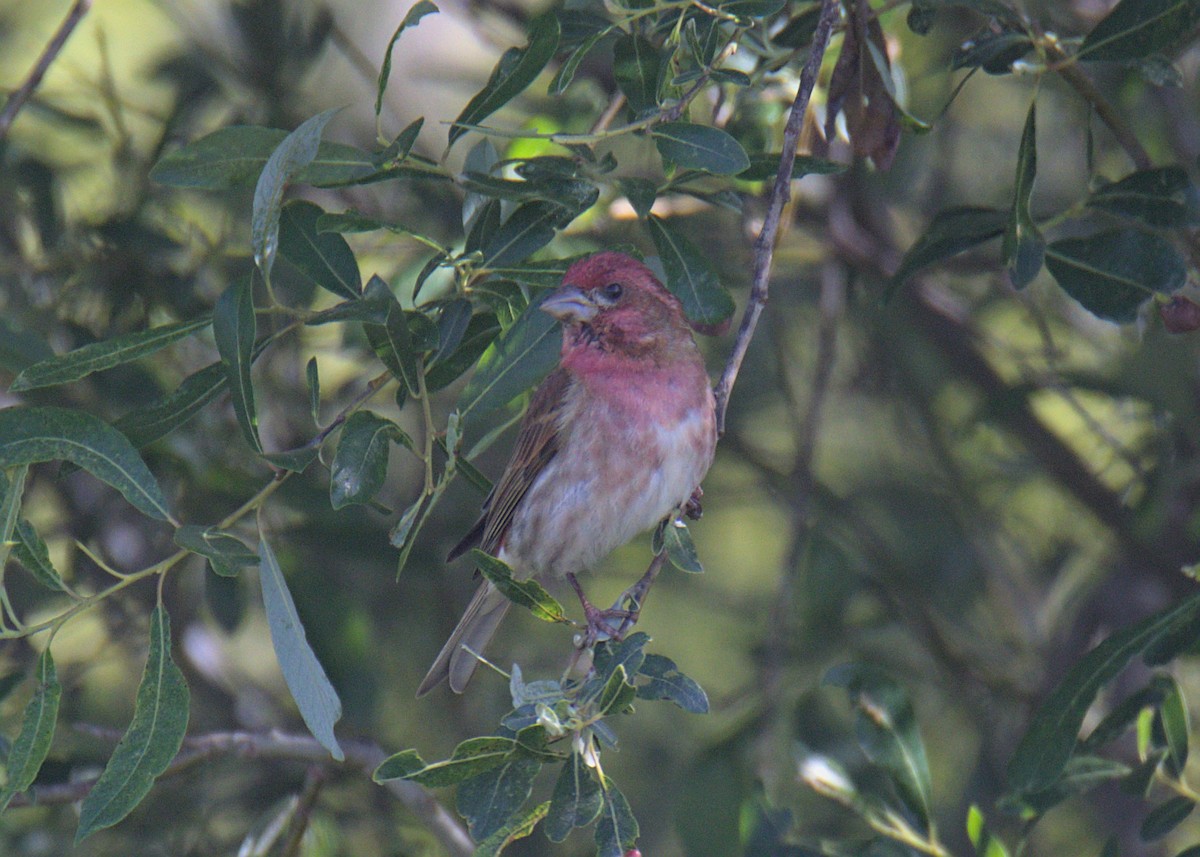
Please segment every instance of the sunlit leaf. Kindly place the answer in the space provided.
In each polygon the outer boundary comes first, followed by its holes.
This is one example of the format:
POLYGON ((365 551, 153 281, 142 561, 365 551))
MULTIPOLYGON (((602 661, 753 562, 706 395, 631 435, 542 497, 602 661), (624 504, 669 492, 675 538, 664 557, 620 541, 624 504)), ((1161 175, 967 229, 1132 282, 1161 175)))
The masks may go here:
POLYGON ((456 747, 450 759, 426 765, 414 751, 407 751, 389 758, 380 764, 373 775, 373 779, 377 782, 399 779, 411 780, 429 788, 438 788, 456 785, 464 780, 504 764, 516 747, 514 739, 503 737, 479 737, 464 741, 456 747))
POLYGON ((501 561, 478 549, 472 549, 471 558, 483 575, 512 602, 527 609, 537 618, 550 622, 566 622, 566 615, 560 603, 555 599, 538 583, 532 579, 520 580, 515 579, 511 568, 501 561))

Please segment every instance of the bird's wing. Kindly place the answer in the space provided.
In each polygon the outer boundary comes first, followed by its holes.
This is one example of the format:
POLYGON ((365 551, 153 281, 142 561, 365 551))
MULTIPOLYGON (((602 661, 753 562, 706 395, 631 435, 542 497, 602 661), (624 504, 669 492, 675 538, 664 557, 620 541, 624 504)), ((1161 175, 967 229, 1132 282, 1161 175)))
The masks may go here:
MULTIPOLYGON (((479 537, 479 545, 485 552, 494 555, 498 552, 510 527, 516 508, 530 487, 557 453, 560 441, 559 428, 563 408, 571 381, 569 375, 559 368, 548 376, 536 390, 523 420, 511 458, 486 505, 479 537)), ((471 538, 480 529, 478 524, 463 542, 471 538)))

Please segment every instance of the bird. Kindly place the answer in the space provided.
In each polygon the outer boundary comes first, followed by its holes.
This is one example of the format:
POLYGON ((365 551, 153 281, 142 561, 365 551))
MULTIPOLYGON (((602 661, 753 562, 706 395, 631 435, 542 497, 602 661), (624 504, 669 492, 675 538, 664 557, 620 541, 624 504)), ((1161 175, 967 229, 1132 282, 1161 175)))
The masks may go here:
MULTIPOLYGON (((516 579, 569 580, 579 593, 590 622, 597 611, 586 600, 574 576, 593 567, 611 552, 694 499, 713 459, 717 439, 715 401, 705 364, 680 300, 663 286, 647 266, 624 253, 606 250, 582 258, 568 267, 561 284, 539 306, 561 323, 563 335, 559 366, 534 390, 506 468, 485 502, 479 520, 447 557, 450 562, 476 547, 510 565, 516 579)), ((483 581, 416 692, 421 697, 446 679, 455 694, 464 690, 511 603, 491 582, 483 581)))

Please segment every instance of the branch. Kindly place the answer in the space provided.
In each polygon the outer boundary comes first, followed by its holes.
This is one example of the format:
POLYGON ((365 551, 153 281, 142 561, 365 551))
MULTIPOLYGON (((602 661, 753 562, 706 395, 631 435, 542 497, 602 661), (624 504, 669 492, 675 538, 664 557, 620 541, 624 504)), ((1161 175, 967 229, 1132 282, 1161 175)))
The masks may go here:
POLYGON ((838 0, 823 0, 820 16, 813 38, 809 56, 802 71, 799 88, 793 103, 785 130, 780 164, 768 202, 767 214, 754 246, 754 272, 749 302, 743 315, 733 349, 715 391, 718 436, 723 435, 728 401, 759 319, 767 301, 773 253, 783 211, 790 200, 792 171, 805 115, 839 10, 838 0))
MULTIPOLYGON (((369 778, 387 754, 376 743, 363 741, 342 741, 346 757, 345 763, 334 763, 326 749, 310 736, 272 731, 268 733, 233 732, 199 735, 185 739, 183 748, 163 773, 163 777, 181 774, 205 761, 224 756, 246 759, 268 759, 299 762, 332 770, 353 770, 369 778)), ((474 844, 459 822, 423 787, 409 781, 394 780, 381 784, 403 805, 421 819, 452 856, 466 857, 474 852, 474 844)), ((73 803, 84 798, 95 784, 96 777, 72 782, 34 787, 13 797, 10 805, 14 807, 73 803)), ((104 731, 84 726, 85 731, 103 735, 104 731)))
POLYGON ((50 66, 62 50, 67 40, 92 5, 92 0, 76 0, 65 18, 37 61, 24 83, 10 95, 0 113, 0 140, 6 137, 9 129, 19 112, 39 85, 50 66))
POLYGON ((1152 165, 1151 158, 1139 141, 1133 130, 1097 89, 1088 76, 1056 45, 1051 45, 1048 50, 1050 59, 1062 61, 1061 65, 1053 66, 1054 70, 1092 107, 1139 170, 1149 169, 1152 165))

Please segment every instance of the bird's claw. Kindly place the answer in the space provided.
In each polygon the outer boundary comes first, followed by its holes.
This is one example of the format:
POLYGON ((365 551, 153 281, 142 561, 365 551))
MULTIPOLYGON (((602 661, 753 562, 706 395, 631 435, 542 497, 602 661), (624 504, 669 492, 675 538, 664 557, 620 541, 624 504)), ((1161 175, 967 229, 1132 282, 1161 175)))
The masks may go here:
POLYGON ((697 487, 682 507, 683 514, 690 520, 699 520, 702 516, 703 512, 701 503, 701 499, 703 492, 701 488, 697 487))

